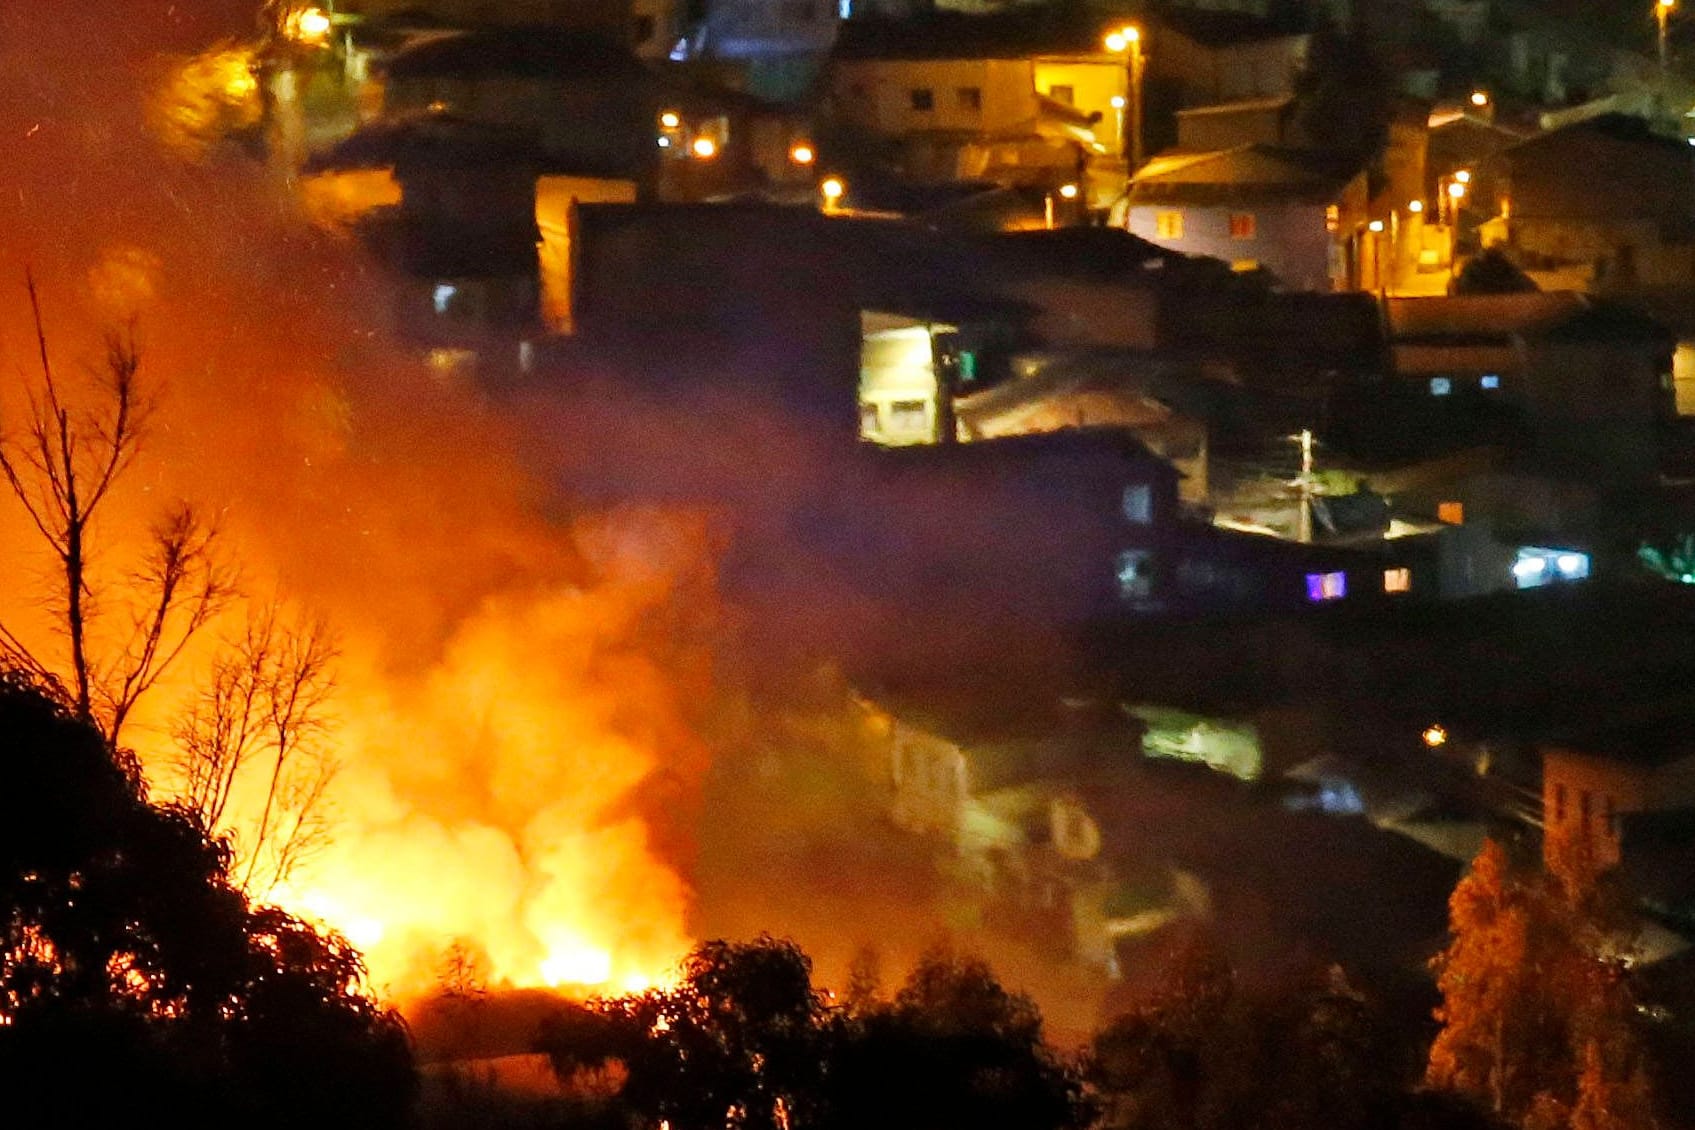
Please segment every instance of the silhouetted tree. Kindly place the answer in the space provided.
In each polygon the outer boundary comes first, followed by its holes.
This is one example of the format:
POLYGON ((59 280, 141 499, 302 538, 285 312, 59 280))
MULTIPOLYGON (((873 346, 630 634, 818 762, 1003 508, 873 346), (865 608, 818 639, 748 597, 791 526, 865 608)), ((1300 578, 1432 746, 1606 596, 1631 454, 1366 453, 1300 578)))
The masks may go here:
POLYGON ((828 1074, 827 1125, 843 1128, 877 1126, 897 1130, 921 1130, 942 1125, 966 1125, 995 1130, 1062 1130, 1087 1124, 1088 1114, 1079 1075, 1044 1043, 1040 1012, 1029 998, 1006 990, 983 961, 938 948, 924 954, 890 1004, 874 1006, 841 1024, 828 1074))
POLYGON ((815 1123, 831 1025, 823 1000, 811 985, 811 961, 790 941, 762 937, 748 944, 713 941, 702 944, 685 960, 682 983, 673 990, 564 1006, 544 1024, 537 1043, 562 1080, 617 1064, 626 1077, 618 1098, 630 1114, 649 1124, 667 1121, 674 1130, 722 1130, 727 1125, 764 1130, 815 1123))
POLYGON ((1449 288, 1451 294, 1460 295, 1530 293, 1540 289, 1534 280, 1517 267, 1499 247, 1487 249, 1471 259, 1463 266, 1449 288))
POLYGON ((41 379, 30 391, 23 427, 0 437, 0 475, 54 561, 52 590, 47 600, 66 643, 62 665, 29 646, 0 621, 0 662, 24 669, 42 680, 62 680, 77 714, 95 723, 108 742, 116 747, 128 717, 190 642, 235 596, 235 574, 219 554, 217 532, 188 503, 174 503, 153 523, 142 559, 123 581, 99 584, 94 566, 94 532, 115 487, 139 453, 154 408, 140 375, 140 355, 130 333, 109 335, 97 406, 82 410, 67 400, 53 365, 35 283, 27 285, 41 379))
POLYGON ((229 853, 183 812, 148 805, 137 765, 114 751, 76 709, 24 673, 0 672, 0 1090, 17 1125, 94 1125, 117 1120, 194 1125, 214 1117, 233 1125, 401 1125, 415 1088, 408 1044, 400 1022, 366 995, 360 958, 339 936, 322 934, 274 908, 253 908, 228 880, 229 853))

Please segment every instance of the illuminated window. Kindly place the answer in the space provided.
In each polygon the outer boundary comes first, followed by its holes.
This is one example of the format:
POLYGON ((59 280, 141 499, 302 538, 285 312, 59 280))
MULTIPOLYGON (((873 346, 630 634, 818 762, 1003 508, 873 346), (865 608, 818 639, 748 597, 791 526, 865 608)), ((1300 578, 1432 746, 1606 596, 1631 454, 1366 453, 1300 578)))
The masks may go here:
POLYGON ((1127 520, 1134 524, 1144 525, 1152 523, 1152 504, 1151 487, 1147 484, 1133 484, 1125 488, 1122 497, 1122 509, 1127 520))
POLYGON ((1500 388, 1501 380, 1499 374, 1486 374, 1481 376, 1479 384, 1482 389, 1487 390, 1496 390, 1500 388))
POLYGON ((909 91, 911 108, 915 111, 922 112, 928 112, 934 110, 934 94, 930 88, 914 88, 909 91))
POLYGON ((1260 262, 1255 259, 1241 259, 1232 261, 1230 265, 1233 272, 1240 273, 1246 273, 1256 271, 1260 268, 1260 262))
POLYGON ((1384 591, 1389 594, 1410 592, 1410 569, 1403 567, 1386 569, 1384 573, 1384 591))
POLYGON ((432 303, 434 311, 437 315, 445 315, 449 313, 458 290, 456 286, 450 283, 439 283, 434 286, 432 293, 432 303))
POLYGON ((1156 215, 1156 237, 1161 239, 1178 240, 1183 238, 1184 225, 1182 212, 1175 210, 1161 210, 1156 215))
POLYGON ((1075 100, 1075 94, 1073 85, 1051 85, 1048 92, 1048 97, 1057 102, 1067 105, 1073 105, 1075 100))
POLYGON ((1432 396, 1448 396, 1452 391, 1452 380, 1447 377, 1434 377, 1429 380, 1429 389, 1432 396))
POLYGON ((1118 555, 1116 570, 1120 594, 1124 599, 1139 599, 1151 596, 1152 582, 1151 552, 1145 550, 1126 550, 1118 555))
POLYGON ((1443 501, 1438 504, 1437 511, 1437 518, 1439 522, 1451 525, 1464 525, 1464 504, 1459 501, 1443 501))
POLYGON ((887 424, 887 431, 892 434, 914 435, 927 431, 929 424, 927 405, 924 400, 903 400, 890 403, 887 424))
POLYGON ((981 108, 981 87, 958 87, 956 91, 957 104, 959 109, 970 112, 979 112, 981 108))
POLYGON ((1230 237, 1235 240, 1250 240, 1257 237, 1257 221, 1254 213, 1231 213, 1229 220, 1230 237))
POLYGON ((1326 231, 1334 233, 1340 230, 1340 213, 1339 206, 1335 204, 1327 205, 1326 212, 1326 231))
POLYGON ((862 437, 868 437, 876 434, 880 429, 880 417, 877 403, 865 402, 860 405, 861 418, 860 423, 862 437))
POLYGON ((1306 574, 1307 600, 1315 603, 1342 599, 1346 594, 1346 572, 1306 574))

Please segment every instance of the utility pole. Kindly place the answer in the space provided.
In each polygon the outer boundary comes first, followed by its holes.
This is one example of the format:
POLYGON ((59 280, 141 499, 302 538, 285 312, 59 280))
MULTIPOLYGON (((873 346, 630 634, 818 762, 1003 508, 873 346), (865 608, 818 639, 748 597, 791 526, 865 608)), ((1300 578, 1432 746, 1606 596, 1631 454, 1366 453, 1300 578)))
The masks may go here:
POLYGON ((1301 449, 1301 470, 1297 480, 1298 495, 1297 540, 1302 543, 1310 543, 1312 539, 1312 499, 1314 491, 1313 470, 1313 435, 1310 429, 1302 429, 1297 438, 1301 449))
POLYGON ((1676 6, 1676 0, 1657 0, 1655 11, 1658 30, 1658 57, 1662 83, 1662 92, 1669 73, 1668 24, 1671 11, 1676 6))

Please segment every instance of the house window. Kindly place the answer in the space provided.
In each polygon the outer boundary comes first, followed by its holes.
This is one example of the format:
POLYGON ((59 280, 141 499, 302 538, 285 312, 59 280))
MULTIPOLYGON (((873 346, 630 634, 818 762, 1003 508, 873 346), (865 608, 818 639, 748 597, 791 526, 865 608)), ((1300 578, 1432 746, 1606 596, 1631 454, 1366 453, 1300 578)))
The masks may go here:
POLYGON ((1316 603, 1342 599, 1346 594, 1346 573, 1338 572, 1306 574, 1307 598, 1310 602, 1316 603))
POLYGON ((1163 210, 1156 213, 1156 238, 1172 240, 1178 240, 1183 238, 1183 212, 1176 210, 1163 210))
POLYGON ((1485 374, 1480 377, 1479 385, 1482 390, 1499 390, 1501 383, 1501 377, 1497 374, 1485 374))
POLYGON ((1251 240, 1257 237, 1257 221, 1254 213, 1232 213, 1229 218, 1230 237, 1234 240, 1251 240))
POLYGON ((1067 84, 1049 86, 1048 97, 1054 101, 1067 105, 1074 105, 1075 97, 1074 86, 1067 84))
POLYGON ((862 437, 869 437, 880 431, 880 417, 878 405, 870 402, 865 402, 860 405, 860 425, 862 437))
POLYGON ((914 88, 909 91, 911 107, 914 111, 927 112, 934 110, 934 97, 933 90, 929 88, 914 88))
POLYGON ((1434 377, 1429 380, 1429 390, 1432 396, 1448 396, 1452 391, 1452 380, 1447 377, 1434 377))
POLYGON ((1438 503, 1437 512, 1437 520, 1442 523, 1452 525, 1464 525, 1464 503, 1459 501, 1444 501, 1438 503))
POLYGON ((1125 518, 1133 524, 1146 525, 1152 523, 1152 497, 1150 484, 1141 483, 1128 486, 1124 489, 1121 505, 1125 518))
POLYGON ((1554 805, 1553 824, 1562 824, 1566 819, 1567 790, 1563 782, 1554 786, 1554 805))
POLYGON ((1152 554, 1146 550, 1125 550, 1118 555, 1116 567, 1120 596, 1125 599, 1143 599, 1152 594, 1152 554))
POLYGON ((887 431, 893 434, 913 435, 925 432, 929 425, 927 406, 925 400, 902 400, 892 402, 889 406, 887 431))
POLYGON ((1384 592, 1392 594, 1410 592, 1410 568, 1401 567, 1384 570, 1384 592))
POLYGON ((1340 230, 1340 210, 1338 204, 1331 204, 1326 207, 1326 231, 1334 234, 1340 230))
POLYGON ((981 87, 956 87, 956 97, 958 108, 964 111, 977 112, 981 111, 981 87))

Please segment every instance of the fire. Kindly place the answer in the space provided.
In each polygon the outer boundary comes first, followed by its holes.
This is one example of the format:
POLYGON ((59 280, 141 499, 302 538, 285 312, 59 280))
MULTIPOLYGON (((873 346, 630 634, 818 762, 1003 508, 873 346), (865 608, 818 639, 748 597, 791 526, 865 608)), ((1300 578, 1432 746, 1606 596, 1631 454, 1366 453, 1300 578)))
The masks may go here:
MULTIPOLYGON (((365 954, 373 984, 397 1001, 439 989, 449 955, 463 953, 488 985, 637 990, 666 982, 689 945, 688 831, 707 754, 701 726, 712 695, 713 544, 700 516, 672 510, 582 510, 544 518, 563 505, 517 461, 519 425, 453 383, 439 381, 386 334, 385 285, 349 247, 312 231, 284 178, 201 140, 255 113, 249 59, 215 43, 252 23, 234 4, 182 7, 184 23, 134 21, 136 35, 119 36, 79 6, 59 21, 26 21, 0 6, 0 68, 39 79, 28 95, 0 104, 0 133, 22 140, 0 170, 0 196, 14 203, 0 222, 0 366, 27 373, 32 340, 14 284, 27 265, 43 285, 51 344, 69 374, 99 347, 102 330, 135 314, 146 367, 165 389, 155 434, 118 495, 104 546, 114 607, 131 545, 160 500, 187 496, 215 513, 249 586, 323 615, 340 638, 339 682, 327 708, 338 774, 325 797, 327 840, 265 897, 338 930, 365 954), (158 58, 176 57, 158 102, 158 58), (147 47, 150 30, 175 41, 147 47)), ((161 800, 172 795, 170 720, 209 665, 202 645, 156 691, 131 735, 161 800)), ((0 497, 0 575, 39 577, 34 537, 7 498, 0 497)), ((0 610, 51 653, 57 637, 41 595, 20 583, 0 590, 0 610)), ((251 812, 232 821, 238 858, 251 812)))

